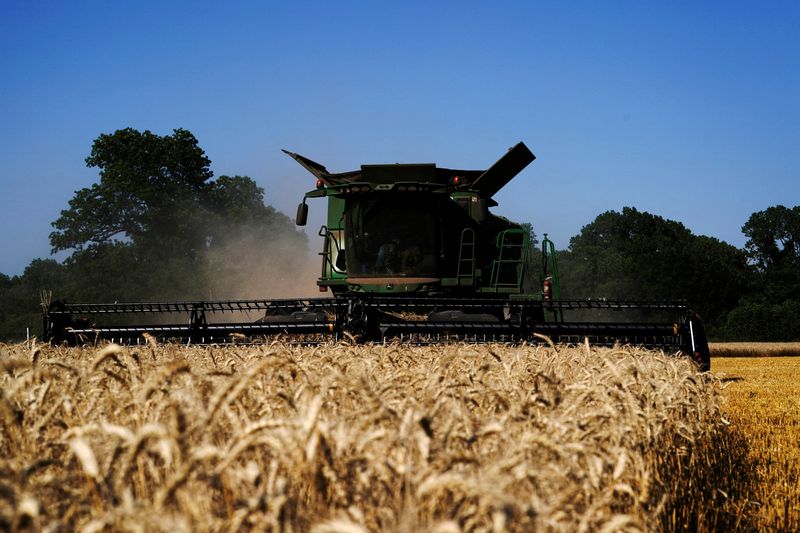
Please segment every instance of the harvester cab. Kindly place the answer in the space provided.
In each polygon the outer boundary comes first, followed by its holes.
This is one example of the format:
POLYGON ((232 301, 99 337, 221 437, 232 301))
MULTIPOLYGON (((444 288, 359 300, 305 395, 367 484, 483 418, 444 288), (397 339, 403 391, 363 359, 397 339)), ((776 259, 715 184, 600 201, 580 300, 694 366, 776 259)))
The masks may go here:
MULTIPOLYGON (((320 233, 324 237, 322 269, 318 284, 322 291, 330 290, 336 295, 356 293, 435 295, 512 294, 521 296, 531 250, 530 235, 521 226, 489 213, 489 207, 498 205, 492 197, 536 158, 523 143, 518 143, 487 170, 464 170, 440 168, 433 164, 362 165, 360 170, 336 174, 329 173, 324 166, 298 154, 285 151, 316 177, 316 188, 306 194, 298 209, 297 223, 304 226, 307 215, 307 199, 325 197, 328 202, 328 218, 320 233)), ((526 297, 542 297, 540 293, 526 297)))

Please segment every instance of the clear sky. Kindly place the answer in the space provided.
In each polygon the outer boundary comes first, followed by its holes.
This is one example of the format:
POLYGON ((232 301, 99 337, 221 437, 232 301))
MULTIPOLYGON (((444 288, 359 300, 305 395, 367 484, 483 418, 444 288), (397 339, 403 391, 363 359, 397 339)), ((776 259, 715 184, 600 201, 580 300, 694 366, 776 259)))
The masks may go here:
MULTIPOLYGON (((448 2, 426 1, 226 2, 0 1, 0 273, 20 274, 31 259, 48 256, 50 226, 76 190, 97 181, 97 172, 83 164, 95 137, 127 126, 166 135, 179 126, 193 132, 212 161, 214 173, 250 175, 266 190, 267 202, 290 215, 314 179, 279 149, 288 148, 318 161, 333 171, 355 170, 362 163, 429 162, 452 168, 486 168, 516 142, 523 140, 539 158, 498 195, 495 212, 521 222, 530 221, 538 234, 549 233, 560 249, 599 213, 631 206, 684 223, 691 230, 743 247, 741 228, 751 213, 778 204, 800 204, 800 2, 589 2, 448 2)), ((324 202, 311 202, 310 236, 323 221, 324 202)))

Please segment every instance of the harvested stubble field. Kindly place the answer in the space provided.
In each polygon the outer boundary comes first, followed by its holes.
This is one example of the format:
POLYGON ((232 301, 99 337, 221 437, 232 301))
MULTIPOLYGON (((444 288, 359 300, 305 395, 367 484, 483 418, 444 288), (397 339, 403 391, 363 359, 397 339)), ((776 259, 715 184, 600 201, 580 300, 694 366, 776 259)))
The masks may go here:
POLYGON ((438 347, 382 346, 327 346, 304 348, 275 344, 257 347, 203 347, 71 348, 0 346, 0 439, 0 529, 184 531, 258 530, 331 532, 392 531, 591 531, 707 529, 743 526, 744 513, 731 489, 731 468, 741 454, 741 442, 719 415, 720 383, 710 374, 698 374, 688 360, 627 348, 450 345, 438 347))
POLYGON ((796 357, 800 356, 800 342, 714 342, 709 344, 712 357, 718 358, 723 357, 796 357))
POLYGON ((715 360, 712 364, 715 372, 726 384, 723 406, 724 413, 733 425, 739 428, 747 443, 747 454, 743 463, 754 475, 754 480, 740 482, 740 501, 760 530, 779 531, 800 531, 800 358, 788 357, 733 357, 715 360))

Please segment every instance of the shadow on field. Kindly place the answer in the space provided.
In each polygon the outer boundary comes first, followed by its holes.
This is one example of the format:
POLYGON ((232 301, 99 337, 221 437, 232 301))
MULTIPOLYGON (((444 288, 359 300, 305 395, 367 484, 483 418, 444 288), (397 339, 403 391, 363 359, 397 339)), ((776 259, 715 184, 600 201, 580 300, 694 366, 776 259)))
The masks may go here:
POLYGON ((670 454, 671 460, 661 461, 658 475, 664 489, 670 492, 662 518, 662 530, 667 531, 758 531, 757 516, 759 504, 750 498, 759 480, 755 464, 748 456, 749 444, 744 434, 737 426, 719 422, 707 432, 704 439, 673 448, 679 450, 679 454, 670 454))

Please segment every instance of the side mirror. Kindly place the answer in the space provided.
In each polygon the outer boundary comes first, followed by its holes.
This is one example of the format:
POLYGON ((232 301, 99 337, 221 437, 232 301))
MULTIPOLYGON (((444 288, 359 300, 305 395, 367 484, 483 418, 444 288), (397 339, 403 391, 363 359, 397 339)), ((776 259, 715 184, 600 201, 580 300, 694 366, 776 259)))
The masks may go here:
POLYGON ((306 204, 304 198, 303 202, 298 205, 295 222, 297 226, 305 226, 307 222, 308 212, 308 205, 306 204))

